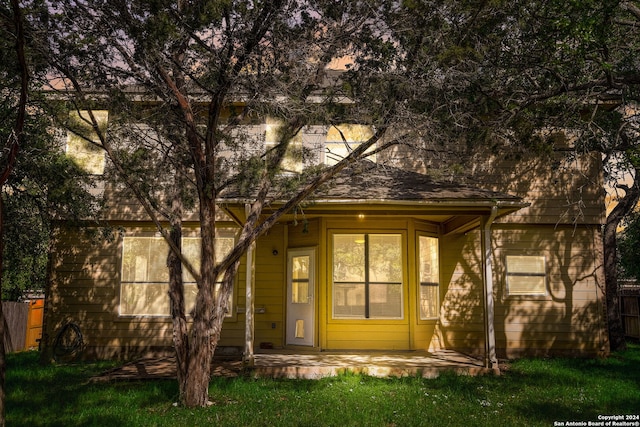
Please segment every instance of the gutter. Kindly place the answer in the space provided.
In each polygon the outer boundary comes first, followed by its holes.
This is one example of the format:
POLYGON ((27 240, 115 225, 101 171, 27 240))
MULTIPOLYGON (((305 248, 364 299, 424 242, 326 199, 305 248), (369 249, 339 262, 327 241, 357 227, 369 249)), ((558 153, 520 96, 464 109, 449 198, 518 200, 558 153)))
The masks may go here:
MULTIPOLYGON (((408 200, 386 199, 310 199, 304 200, 312 204, 337 204, 341 205, 346 204, 356 205, 373 204, 388 204, 412 206, 431 206, 462 207, 476 206, 485 207, 503 207, 522 208, 531 205, 527 202, 522 202, 518 197, 513 200, 497 200, 493 199, 473 200, 465 199, 467 200, 408 200)), ((222 199, 217 202, 223 204, 234 204, 243 205, 247 203, 251 203, 253 199, 222 199)), ((284 201, 275 201, 270 204, 286 203, 284 201)))
POLYGON ((481 246, 483 265, 484 316, 485 342, 485 368, 492 369, 495 373, 500 373, 496 353, 495 330, 494 322, 495 320, 495 307, 493 293, 493 277, 492 262, 491 239, 491 227, 498 214, 498 206, 494 205, 491 209, 491 213, 487 218, 483 217, 483 221, 481 229, 481 246))

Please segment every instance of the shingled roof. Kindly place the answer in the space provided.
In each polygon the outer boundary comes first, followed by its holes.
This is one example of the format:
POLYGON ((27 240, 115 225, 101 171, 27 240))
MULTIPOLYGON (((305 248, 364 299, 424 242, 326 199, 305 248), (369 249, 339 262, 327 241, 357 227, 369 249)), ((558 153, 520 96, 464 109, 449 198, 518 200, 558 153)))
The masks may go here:
MULTIPOLYGON (((409 216, 442 224, 442 234, 466 232, 480 225, 482 216, 489 218, 498 218, 516 211, 529 205, 520 198, 512 195, 449 182, 438 181, 426 175, 366 161, 361 161, 343 170, 329 182, 309 197, 304 211, 306 217, 340 215, 357 212, 358 218, 368 215, 378 216, 382 215, 409 216)), ((242 197, 238 192, 230 191, 221 200, 224 210, 237 221, 241 222, 246 208, 245 203, 251 203, 251 197, 242 197)), ((272 207, 276 207, 286 200, 272 200, 272 207)))
MULTIPOLYGON (((394 203, 423 205, 427 204, 450 204, 458 206, 485 205, 509 205, 515 208, 526 206, 520 198, 512 195, 451 182, 438 181, 427 175, 405 170, 390 166, 380 165, 370 161, 360 161, 340 171, 333 179, 317 190, 308 200, 318 203, 341 204, 358 203, 356 204, 369 203, 375 204, 394 203)), ((237 188, 228 188, 220 199, 227 204, 251 202, 251 197, 247 195, 241 195, 237 188)))
POLYGON ((457 183, 438 181, 426 175, 389 166, 381 165, 368 161, 363 161, 343 170, 324 188, 316 193, 311 199, 344 200, 413 201, 437 200, 442 201, 475 201, 486 200, 510 202, 522 202, 521 198, 504 193, 463 185, 457 183))

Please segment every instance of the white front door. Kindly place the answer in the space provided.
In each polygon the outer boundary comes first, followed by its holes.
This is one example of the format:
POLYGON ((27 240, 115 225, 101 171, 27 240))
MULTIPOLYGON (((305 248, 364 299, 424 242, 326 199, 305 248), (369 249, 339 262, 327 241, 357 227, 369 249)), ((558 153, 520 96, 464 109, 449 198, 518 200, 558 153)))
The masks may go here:
POLYGON ((315 333, 315 304, 314 300, 315 282, 315 249, 311 248, 293 250, 288 251, 287 301, 286 345, 313 346, 315 333))

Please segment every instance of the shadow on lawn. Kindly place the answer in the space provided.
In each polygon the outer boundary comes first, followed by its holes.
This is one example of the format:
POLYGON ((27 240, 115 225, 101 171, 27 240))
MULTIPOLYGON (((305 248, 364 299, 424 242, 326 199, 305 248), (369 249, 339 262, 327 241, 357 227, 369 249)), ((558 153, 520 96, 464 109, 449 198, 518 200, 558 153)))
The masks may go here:
POLYGON ((8 356, 6 385, 7 391, 7 425, 52 426, 70 426, 105 425, 116 427, 129 425, 124 417, 118 414, 109 414, 113 405, 131 399, 135 406, 140 407, 156 404, 160 401, 169 402, 177 395, 177 386, 174 381, 155 381, 152 387, 141 388, 139 382, 91 384, 87 381, 90 377, 107 368, 112 367, 113 363, 84 364, 43 366, 39 364, 39 354, 35 352, 31 354, 13 354, 8 356))
POLYGON ((512 369, 504 375, 518 378, 512 383, 521 387, 512 387, 511 391, 516 395, 528 394, 527 398, 517 400, 515 404, 519 413, 529 419, 552 424, 555 421, 596 421, 599 415, 637 414, 637 409, 640 405, 640 345, 631 343, 628 351, 617 353, 606 359, 572 359, 568 358, 550 359, 525 359, 514 362, 512 369))

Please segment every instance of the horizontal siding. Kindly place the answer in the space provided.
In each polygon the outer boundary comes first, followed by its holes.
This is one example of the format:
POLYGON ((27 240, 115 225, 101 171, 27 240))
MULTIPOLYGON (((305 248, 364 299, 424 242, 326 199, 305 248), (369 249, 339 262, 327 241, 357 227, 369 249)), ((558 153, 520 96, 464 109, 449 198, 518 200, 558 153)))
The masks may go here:
POLYGON ((597 153, 589 153, 574 157, 565 152, 554 152, 551 158, 528 158, 516 159, 499 156, 491 156, 478 162, 473 173, 477 185, 519 196, 532 205, 498 221, 500 222, 555 224, 601 224, 604 220, 604 197, 601 160, 597 153))
MULTIPOLYGON (((61 228, 56 231, 56 245, 52 255, 52 282, 51 295, 48 300, 47 320, 45 333, 50 344, 62 326, 71 321, 80 326, 87 349, 85 354, 102 357, 134 357, 139 353, 147 350, 164 348, 171 352, 172 340, 172 326, 171 319, 167 317, 132 318, 118 316, 120 287, 121 238, 118 234, 113 241, 94 241, 84 234, 75 230, 61 228)), ((242 346, 244 342, 244 315, 239 314, 232 318, 225 319, 220 346, 242 346)), ((237 305, 244 304, 244 273, 247 271, 243 262, 240 268, 234 299, 237 305)), ((149 223, 146 227, 127 228, 127 233, 137 232, 154 233, 152 227, 149 223)))
MULTIPOLYGON (((604 220, 604 198, 601 156, 597 153, 583 153, 576 156, 573 152, 560 150, 541 156, 534 153, 517 152, 517 149, 502 150, 497 154, 490 152, 476 153, 469 159, 462 158, 472 168, 464 168, 465 176, 459 175, 453 177, 454 182, 515 195, 532 205, 502 218, 499 222, 526 224, 530 223, 553 224, 601 224, 604 220)), ((437 178, 451 178, 451 165, 460 165, 462 153, 451 152, 452 159, 443 153, 431 159, 417 160, 407 147, 395 147, 379 154, 379 161, 395 166, 429 174, 437 178)))
POLYGON ((440 341, 436 333, 436 326, 435 322, 431 324, 420 324, 416 325, 413 331, 413 338, 412 349, 417 350, 424 350, 426 351, 430 349, 436 350, 441 348, 440 341))
POLYGON ((264 309, 264 313, 256 313, 254 317, 254 337, 255 345, 258 349, 261 343, 269 343, 276 348, 283 347, 285 317, 286 269, 286 248, 284 240, 285 232, 285 225, 275 225, 267 235, 262 237, 256 245, 255 273, 255 307, 264 309), (277 254, 273 255, 276 249, 277 254))
MULTIPOLYGON (((556 350, 560 353, 573 347, 578 354, 596 354, 601 351, 605 338, 601 287, 603 283, 602 262, 598 227, 548 226, 539 225, 524 227, 506 224, 493 226, 492 241, 496 339, 499 355, 508 357, 526 354, 553 354, 556 350), (542 297, 510 297, 506 296, 505 257, 510 254, 525 255, 542 255, 546 257, 549 295, 542 297)), ((441 240, 441 276, 443 289, 441 317, 436 334, 444 346, 462 351, 474 342, 484 343, 482 280, 479 259, 468 261, 461 260, 455 253, 479 254, 479 232, 475 231, 463 236, 452 236, 441 240)))
POLYGON ((406 350, 410 349, 409 337, 409 326, 406 324, 381 324, 377 321, 373 324, 369 324, 365 322, 339 323, 329 323, 327 326, 327 349, 399 349, 406 350))

